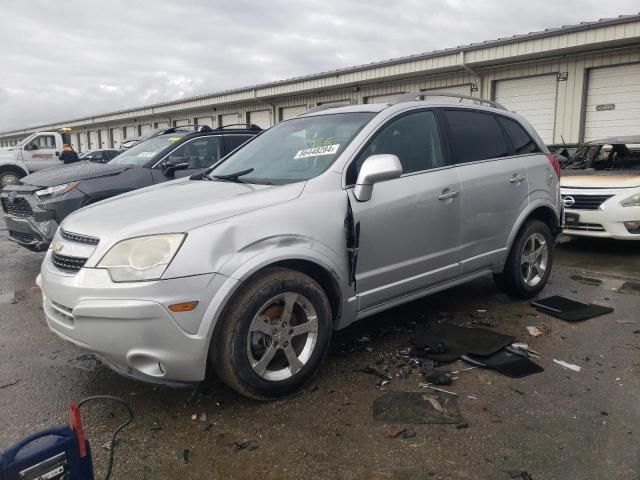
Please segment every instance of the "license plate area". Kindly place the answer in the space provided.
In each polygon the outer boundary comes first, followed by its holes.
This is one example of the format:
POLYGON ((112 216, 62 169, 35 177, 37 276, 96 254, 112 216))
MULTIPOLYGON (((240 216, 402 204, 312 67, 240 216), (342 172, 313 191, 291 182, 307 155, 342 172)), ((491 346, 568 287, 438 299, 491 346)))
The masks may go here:
POLYGON ((565 225, 563 225, 567 228, 571 228, 571 227, 579 224, 579 218, 580 218, 579 214, 575 213, 573 213, 565 212, 565 225))

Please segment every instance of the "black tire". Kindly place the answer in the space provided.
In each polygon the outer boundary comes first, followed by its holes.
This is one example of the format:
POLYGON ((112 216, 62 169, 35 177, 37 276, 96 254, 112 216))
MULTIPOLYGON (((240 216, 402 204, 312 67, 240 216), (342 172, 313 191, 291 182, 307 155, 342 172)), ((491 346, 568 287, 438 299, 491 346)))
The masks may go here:
POLYGON ((0 190, 9 185, 15 185, 19 183, 19 180, 25 176, 24 173, 20 172, 17 170, 7 168, 7 169, 0 171, 0 190))
MULTIPOLYGON (((283 268, 269 268, 249 280, 231 300, 214 332, 209 355, 210 366, 222 381, 242 395, 259 400, 273 399, 293 392, 309 381, 319 368, 327 353, 332 331, 331 308, 325 293, 317 282, 303 273, 283 268), (259 312, 271 299, 286 293, 297 294, 314 309, 317 320, 317 336, 309 357, 301 368, 288 378, 276 380, 264 378, 253 370, 249 357, 249 350, 254 348, 248 345, 251 323, 259 312)), ((278 345, 276 338, 254 331, 251 335, 252 340, 257 334, 260 342, 278 345)), ((305 314, 296 303, 295 311, 291 317, 291 323, 285 330, 292 331, 296 317, 303 318, 305 314)), ((280 344, 275 355, 283 355, 279 358, 273 357, 275 361, 286 360, 284 347, 289 344, 281 339, 280 344)), ((297 337, 306 342, 310 334, 303 334, 297 337)), ((280 320, 274 320, 273 326, 279 328, 280 320)), ((280 319, 284 318, 284 307, 281 306, 280 319)), ((278 307, 274 304, 263 311, 278 307)), ((294 347, 293 336, 289 347, 294 347)), ((268 329, 272 329, 272 324, 267 322, 268 329)))
POLYGON ((532 219, 527 221, 521 228, 511 248, 502 273, 494 274, 494 279, 497 286, 501 291, 514 298, 521 299, 529 299, 535 297, 545 286, 549 278, 553 264, 554 240, 549 226, 545 223, 539 220, 532 219), (528 247, 527 243, 534 234, 543 236, 546 243, 548 255, 544 271, 535 285, 531 285, 527 283, 523 270, 522 257, 528 247))

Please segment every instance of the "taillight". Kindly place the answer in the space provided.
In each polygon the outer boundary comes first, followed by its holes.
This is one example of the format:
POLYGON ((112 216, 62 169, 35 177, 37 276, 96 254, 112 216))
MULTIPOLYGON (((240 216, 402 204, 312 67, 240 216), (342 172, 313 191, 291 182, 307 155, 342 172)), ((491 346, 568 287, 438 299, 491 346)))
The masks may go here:
POLYGON ((561 174, 560 165, 558 160, 556 156, 552 154, 548 154, 547 157, 551 164, 558 178, 559 178, 561 174))

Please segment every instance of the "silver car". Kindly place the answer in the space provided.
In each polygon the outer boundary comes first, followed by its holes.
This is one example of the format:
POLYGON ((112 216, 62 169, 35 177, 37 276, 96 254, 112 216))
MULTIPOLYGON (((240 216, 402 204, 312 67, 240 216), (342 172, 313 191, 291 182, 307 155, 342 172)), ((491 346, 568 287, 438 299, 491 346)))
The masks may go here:
POLYGON ((253 139, 203 173, 118 196, 74 212, 63 221, 44 260, 39 278, 48 326, 59 336, 97 354, 109 365, 126 376, 175 385, 202 381, 209 370, 243 395, 261 399, 277 397, 302 386, 318 370, 327 351, 332 331, 390 308, 491 273, 500 289, 517 298, 532 298, 545 286, 551 272, 554 240, 560 229, 559 167, 529 123, 489 101, 487 105, 424 100, 418 95, 394 104, 357 105, 312 112, 281 123, 253 139))

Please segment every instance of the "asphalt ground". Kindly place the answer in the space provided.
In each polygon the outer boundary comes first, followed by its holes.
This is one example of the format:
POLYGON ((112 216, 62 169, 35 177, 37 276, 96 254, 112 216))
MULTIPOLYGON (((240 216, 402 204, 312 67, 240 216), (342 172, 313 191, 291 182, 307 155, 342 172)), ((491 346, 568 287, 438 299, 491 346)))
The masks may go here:
MULTIPOLYGON (((44 254, 31 253, 7 241, 5 225, 0 222, 0 448, 30 433, 66 421, 67 402, 98 394, 117 395, 130 403, 136 420, 120 434, 112 479, 204 478, 211 479, 504 479, 515 478, 552 479, 640 479, 640 243, 564 239, 557 247, 554 271, 543 296, 558 294, 613 307, 615 313, 571 324, 538 312, 525 301, 515 301, 498 292, 489 277, 423 299, 373 317, 334 334, 331 350, 321 371, 302 391, 280 400, 264 403, 248 400, 217 384, 185 389, 158 387, 128 380, 111 371, 91 355, 58 338, 45 327, 40 295, 34 281, 44 254), (372 418, 373 400, 390 391, 425 392, 422 375, 402 355, 412 336, 426 326, 442 322, 487 328, 514 336, 538 352, 544 372, 516 380, 481 368, 459 372, 451 385, 442 388, 455 392, 464 424, 385 424, 372 418), (388 372, 392 380, 380 388, 380 378, 357 371, 370 365, 388 372), (554 359, 581 366, 579 373, 562 367, 554 359), (536 326, 544 333, 537 337, 530 336, 525 327, 536 326)), ((108 452, 103 446, 124 415, 119 407, 103 404, 82 409, 86 432, 91 442, 98 479, 103 475, 108 452)), ((470 367, 460 360, 444 367, 454 371, 470 367)))

